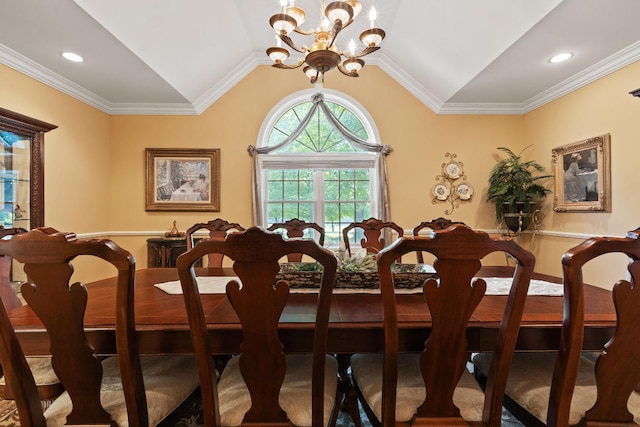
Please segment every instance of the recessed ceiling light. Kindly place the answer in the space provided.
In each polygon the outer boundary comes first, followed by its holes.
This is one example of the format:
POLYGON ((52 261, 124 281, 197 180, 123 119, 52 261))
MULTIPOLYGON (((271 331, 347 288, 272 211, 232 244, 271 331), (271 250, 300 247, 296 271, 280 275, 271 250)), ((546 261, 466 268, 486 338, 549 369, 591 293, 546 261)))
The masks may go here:
POLYGON ((63 52, 62 55, 64 58, 70 61, 75 62, 83 62, 83 58, 79 55, 72 52, 63 52))
POLYGON ((571 58, 574 55, 571 53, 561 53, 552 57, 549 61, 552 63, 557 63, 565 61, 571 58))

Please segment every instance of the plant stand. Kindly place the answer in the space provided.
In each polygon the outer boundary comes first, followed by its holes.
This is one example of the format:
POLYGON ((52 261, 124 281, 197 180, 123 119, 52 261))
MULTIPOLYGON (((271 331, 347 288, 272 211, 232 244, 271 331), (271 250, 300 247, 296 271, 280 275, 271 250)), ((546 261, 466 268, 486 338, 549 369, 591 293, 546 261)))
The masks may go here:
MULTIPOLYGON (((529 250, 532 251, 536 234, 542 229, 542 222, 543 216, 539 209, 537 209, 530 213, 518 212, 520 213, 506 213, 502 215, 505 217, 504 221, 498 224, 497 229, 500 235, 514 237, 517 243, 521 245, 521 237, 531 226, 531 239, 529 243, 529 250), (507 225, 509 222, 516 225, 513 227, 507 225), (502 227, 507 224, 506 230, 502 227)), ((507 265, 509 265, 509 255, 506 254, 507 265)))

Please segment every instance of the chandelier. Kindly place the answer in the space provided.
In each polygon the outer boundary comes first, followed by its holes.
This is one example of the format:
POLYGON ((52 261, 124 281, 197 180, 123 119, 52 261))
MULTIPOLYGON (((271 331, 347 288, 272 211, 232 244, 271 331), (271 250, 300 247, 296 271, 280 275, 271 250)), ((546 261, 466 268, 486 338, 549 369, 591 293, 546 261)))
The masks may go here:
POLYGON ((365 46, 360 52, 356 52, 356 42, 352 39, 349 44, 348 50, 342 51, 336 46, 335 41, 342 30, 352 24, 358 16, 362 9, 361 3, 357 0, 350 0, 334 1, 325 6, 324 0, 320 0, 320 16, 321 22, 317 28, 308 30, 300 29, 306 19, 306 11, 294 5, 294 0, 279 0, 283 11, 272 16, 269 21, 276 33, 277 41, 277 46, 268 48, 266 53, 274 62, 273 67, 284 69, 295 69, 307 64, 302 70, 313 84, 320 78, 324 82, 324 74, 337 67, 345 76, 358 77, 358 73, 365 64, 361 58, 379 49, 379 45, 386 35, 382 29, 375 27, 376 13, 375 9, 372 5, 369 14, 370 26, 360 34, 360 40, 365 46), (290 36, 293 32, 314 37, 313 42, 310 46, 303 45, 298 47, 290 36), (295 51, 304 54, 304 58, 293 64, 283 63, 289 56, 289 51, 282 46, 282 42, 295 51))

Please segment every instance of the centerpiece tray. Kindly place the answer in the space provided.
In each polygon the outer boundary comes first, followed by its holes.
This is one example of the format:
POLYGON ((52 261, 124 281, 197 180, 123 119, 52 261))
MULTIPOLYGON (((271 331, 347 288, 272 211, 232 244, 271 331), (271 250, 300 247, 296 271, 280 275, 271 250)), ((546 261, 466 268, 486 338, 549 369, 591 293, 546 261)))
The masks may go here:
MULTIPOLYGON (((288 281, 290 288, 319 288, 322 271, 318 263, 281 263, 281 269, 275 279, 288 281)), ((400 289, 409 289, 422 287, 426 279, 438 277, 430 264, 395 264, 393 268, 394 286, 400 289)), ((378 274, 376 270, 362 271, 343 270, 339 266, 337 271, 335 288, 348 289, 375 289, 379 288, 378 274)))

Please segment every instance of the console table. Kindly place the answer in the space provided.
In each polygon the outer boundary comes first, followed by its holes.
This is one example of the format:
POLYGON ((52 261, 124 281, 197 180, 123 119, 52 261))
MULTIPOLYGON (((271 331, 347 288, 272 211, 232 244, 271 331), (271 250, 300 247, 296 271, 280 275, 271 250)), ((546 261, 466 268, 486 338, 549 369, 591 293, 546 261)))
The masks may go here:
MULTIPOLYGON (((158 237, 147 239, 147 268, 159 267, 163 268, 176 267, 176 261, 178 256, 187 250, 186 241, 185 237, 158 237)), ((198 261, 197 266, 202 266, 202 261, 198 261)), ((201 239, 195 239, 195 242, 199 241, 201 239)))

